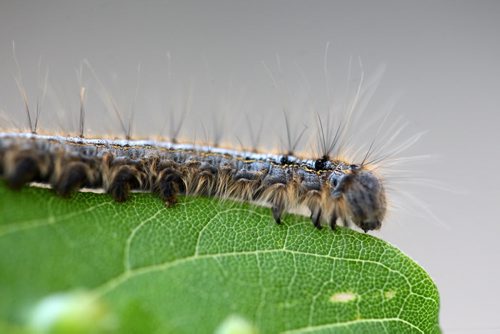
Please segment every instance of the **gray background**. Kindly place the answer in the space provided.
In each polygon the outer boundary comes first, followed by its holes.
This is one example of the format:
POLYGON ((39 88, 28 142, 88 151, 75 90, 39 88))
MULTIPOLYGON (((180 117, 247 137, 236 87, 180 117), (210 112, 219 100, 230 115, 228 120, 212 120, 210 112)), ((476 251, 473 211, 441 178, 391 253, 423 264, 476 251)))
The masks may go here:
MULTIPOLYGON (((500 198, 499 158, 500 68, 500 2, 496 1, 307 1, 198 1, 159 2, 149 1, 0 1, 0 106, 8 119, 24 126, 22 103, 13 78, 17 71, 12 56, 13 40, 31 103, 36 99, 39 57, 50 70, 48 94, 41 117, 41 129, 69 129, 76 124, 78 109, 78 83, 75 71, 87 58, 126 114, 131 107, 136 86, 137 66, 141 62, 141 76, 137 101, 134 132, 136 136, 158 135, 168 118, 167 109, 179 117, 187 101, 193 101, 182 137, 200 140, 213 138, 212 125, 221 123, 224 142, 237 146, 239 137, 247 145, 249 134, 245 113, 255 129, 265 117, 261 146, 279 149, 279 138, 284 136, 283 107, 290 111, 291 123, 299 129, 308 123, 308 136, 314 135, 314 114, 307 109, 310 101, 317 102, 315 111, 325 114, 321 105, 326 99, 323 63, 326 42, 330 43, 328 57, 329 81, 334 95, 345 90, 350 56, 353 60, 353 78, 360 76, 356 57, 361 56, 366 75, 376 73, 383 63, 386 69, 374 98, 360 121, 373 121, 372 110, 383 109, 384 101, 398 98, 392 114, 410 123, 400 137, 406 138, 421 131, 428 131, 405 155, 433 155, 406 166, 409 170, 396 186, 412 194, 417 200, 402 199, 409 208, 395 210, 378 236, 396 245, 422 265, 436 281, 442 298, 441 323, 445 332, 500 332, 500 268, 498 264, 500 225, 496 211, 500 198), (424 202, 432 213, 425 212, 418 201, 424 202), (171 69, 167 68, 167 51, 171 56, 171 69), (274 73, 275 87, 265 66, 274 73)), ((89 87, 87 128, 95 132, 120 134, 115 115, 106 112, 99 97, 102 90, 86 69, 83 81, 89 87)), ((366 142, 372 138, 362 127, 354 128, 355 137, 366 142)), ((10 126, 6 120, 1 120, 3 127, 10 126)), ((310 149, 308 141, 301 148, 310 149)))

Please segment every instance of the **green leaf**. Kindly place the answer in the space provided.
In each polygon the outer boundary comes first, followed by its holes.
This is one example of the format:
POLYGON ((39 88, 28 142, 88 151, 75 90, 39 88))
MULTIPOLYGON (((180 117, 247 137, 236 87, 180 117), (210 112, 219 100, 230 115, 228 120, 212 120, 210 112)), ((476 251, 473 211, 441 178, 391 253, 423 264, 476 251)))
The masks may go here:
POLYGON ((435 285, 426 272, 396 248, 372 236, 343 228, 315 230, 307 218, 288 214, 281 226, 275 224, 268 209, 247 204, 206 198, 181 197, 179 205, 169 208, 151 194, 133 194, 131 200, 122 204, 115 203, 105 194, 77 193, 70 199, 58 198, 49 189, 27 188, 15 193, 0 185, 0 329, 15 332, 27 326, 38 331, 59 332, 186 333, 235 333, 438 333, 439 296, 435 285))

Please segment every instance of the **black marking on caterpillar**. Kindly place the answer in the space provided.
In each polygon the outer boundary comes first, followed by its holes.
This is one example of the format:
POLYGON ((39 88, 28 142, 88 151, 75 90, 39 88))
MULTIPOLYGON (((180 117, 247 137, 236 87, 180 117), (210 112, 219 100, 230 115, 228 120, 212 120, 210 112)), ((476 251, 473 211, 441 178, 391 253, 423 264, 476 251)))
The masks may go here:
POLYGON ((0 133, 0 173, 10 188, 17 189, 31 182, 38 182, 50 185, 59 195, 66 196, 83 187, 103 190, 119 202, 128 200, 131 189, 155 193, 169 206, 175 205, 178 194, 211 196, 270 204, 273 218, 279 225, 283 213, 296 207, 305 206, 310 210, 313 225, 320 229, 324 221, 333 229, 340 223, 347 226, 353 223, 366 232, 380 228, 386 212, 386 197, 381 178, 363 164, 357 165, 336 159, 330 159, 327 154, 316 160, 302 159, 291 154, 283 155, 248 153, 241 151, 174 143, 139 140, 111 140, 41 135, 33 133, 0 133))

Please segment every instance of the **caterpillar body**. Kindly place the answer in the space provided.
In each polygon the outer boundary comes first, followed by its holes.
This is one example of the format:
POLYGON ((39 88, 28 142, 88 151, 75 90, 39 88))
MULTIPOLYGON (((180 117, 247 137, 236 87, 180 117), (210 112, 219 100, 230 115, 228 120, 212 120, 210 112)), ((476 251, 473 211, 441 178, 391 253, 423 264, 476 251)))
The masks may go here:
MULTIPOLYGON (((272 215, 277 224, 281 223, 283 213, 298 210, 309 213, 313 224, 316 228, 354 225, 366 232, 380 228, 387 212, 386 190, 392 191, 379 167, 397 164, 397 155, 418 141, 420 134, 399 142, 399 134, 405 126, 398 123, 385 127, 388 114, 384 117, 370 145, 360 159, 360 153, 364 148, 352 151, 350 131, 356 126, 377 86, 383 70, 377 73, 367 82, 362 64, 359 59, 360 77, 351 88, 351 61, 349 61, 348 82, 345 101, 331 99, 328 75, 328 47, 327 43, 324 60, 328 113, 326 121, 317 113, 317 154, 296 154, 296 149, 304 140, 303 135, 308 125, 296 133, 289 121, 288 112, 291 108, 293 97, 288 89, 283 89, 269 68, 264 65, 277 92, 287 92, 283 100, 286 135, 286 144, 282 154, 262 153, 257 149, 263 122, 258 131, 254 134, 248 114, 247 119, 252 145, 252 150, 244 150, 238 134, 237 138, 242 146, 240 150, 220 147, 220 129, 214 128, 215 138, 213 146, 181 143, 177 139, 185 118, 191 107, 191 92, 183 107, 181 117, 175 121, 174 110, 170 113, 170 141, 140 140, 131 139, 135 103, 138 95, 141 66, 138 67, 136 88, 130 114, 126 116, 88 61, 84 61, 78 72, 80 109, 77 135, 62 136, 51 134, 45 135, 38 132, 39 119, 48 84, 47 75, 40 81, 35 114, 31 112, 27 93, 23 83, 20 67, 13 48, 14 59, 18 70, 16 82, 23 99, 29 131, 12 131, 4 126, 0 136, 0 175, 11 189, 19 189, 29 183, 40 183, 51 186, 57 194, 67 197, 81 188, 102 190, 119 202, 127 201, 131 191, 152 192, 161 198, 168 207, 175 205, 179 194, 254 202, 270 206, 272 215), (84 63, 97 84, 99 94, 108 111, 118 117, 124 140, 86 137, 85 128, 87 85, 82 78, 84 63), (332 125, 330 112, 337 108, 342 110, 336 123, 332 125), (348 153, 356 159, 343 159, 348 153), (392 149, 383 151, 392 144, 397 144, 392 149)), ((368 134, 366 124, 355 132, 368 134)), ((170 69, 170 58, 168 53, 168 69, 170 69)), ((280 59, 276 60, 281 72, 280 59)))
POLYGON ((283 213, 297 207, 309 208, 313 225, 320 229, 325 223, 333 229, 339 224, 346 226, 354 224, 366 232, 380 228, 386 212, 386 196, 382 180, 368 165, 351 163, 325 155, 318 159, 304 159, 291 154, 263 154, 178 143, 136 140, 111 140, 41 135, 34 133, 5 132, 0 134, 0 173, 10 188, 17 189, 31 182, 43 183, 51 186, 60 196, 69 196, 72 192, 82 188, 102 189, 119 202, 128 200, 131 189, 156 193, 169 206, 175 205, 177 194, 213 196, 218 198, 260 202, 270 206, 274 220, 279 224, 283 213))

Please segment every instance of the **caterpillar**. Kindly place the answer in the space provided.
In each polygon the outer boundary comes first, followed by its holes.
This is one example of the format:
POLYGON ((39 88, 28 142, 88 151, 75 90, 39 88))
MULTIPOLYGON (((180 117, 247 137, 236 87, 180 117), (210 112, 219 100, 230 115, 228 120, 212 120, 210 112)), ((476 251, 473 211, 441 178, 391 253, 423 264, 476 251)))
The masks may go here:
MULTIPOLYGON (((270 206, 272 215, 277 224, 281 223, 283 214, 298 208, 307 209, 314 227, 319 229, 326 225, 334 229, 339 225, 350 227, 354 225, 366 232, 380 228, 387 212, 386 189, 383 178, 377 171, 376 166, 380 159, 369 159, 375 150, 373 141, 362 160, 356 163, 333 153, 343 141, 356 104, 361 102, 361 79, 347 118, 334 127, 317 115, 319 143, 321 154, 315 158, 296 154, 295 148, 303 132, 292 141, 289 121, 285 112, 285 123, 288 140, 288 150, 282 154, 260 153, 255 147, 252 151, 222 148, 218 145, 213 146, 179 143, 177 136, 181 124, 171 125, 175 132, 170 141, 136 140, 131 139, 131 124, 126 125, 116 108, 116 112, 123 130, 125 139, 87 138, 84 134, 84 105, 86 90, 82 87, 80 93, 80 116, 79 133, 75 136, 46 135, 38 133, 37 127, 40 110, 38 103, 34 120, 31 115, 22 81, 18 80, 18 86, 23 96, 30 132, 9 131, 0 133, 0 176, 11 189, 18 189, 30 183, 48 184, 58 195, 66 197, 83 188, 101 189, 119 203, 129 199, 131 191, 142 191, 155 193, 169 207, 175 205, 179 194, 197 196, 211 196, 221 199, 231 199, 254 202, 270 206)), ((397 147, 391 154, 398 153, 416 141, 413 137, 397 147)), ((393 134, 389 141, 395 140, 393 134)))
POLYGON ((157 194, 169 206, 175 205, 177 194, 201 195, 261 202, 269 204, 276 223, 280 223, 283 212, 290 208, 303 205, 310 209, 313 226, 321 228, 321 218, 328 220, 330 227, 334 229, 339 218, 346 224, 353 223, 365 231, 379 229, 386 211, 386 201, 384 188, 380 178, 363 164, 357 165, 324 156, 315 160, 301 159, 291 154, 281 155, 246 153, 240 151, 162 142, 127 140, 110 140, 49 136, 26 133, 1 133, 0 140, 1 173, 8 186, 13 189, 18 189, 30 182, 49 184, 60 196, 68 196, 74 191, 83 187, 102 188, 118 202, 127 201, 131 190, 149 191, 157 194))

